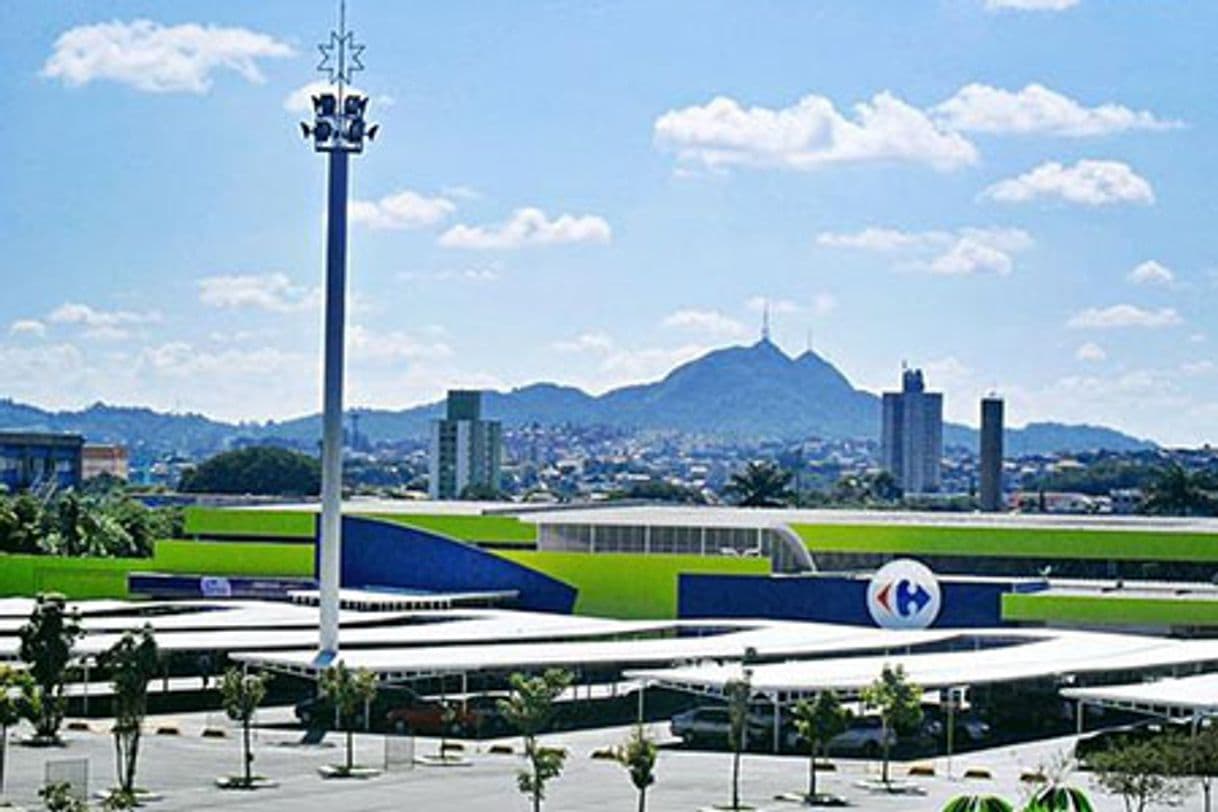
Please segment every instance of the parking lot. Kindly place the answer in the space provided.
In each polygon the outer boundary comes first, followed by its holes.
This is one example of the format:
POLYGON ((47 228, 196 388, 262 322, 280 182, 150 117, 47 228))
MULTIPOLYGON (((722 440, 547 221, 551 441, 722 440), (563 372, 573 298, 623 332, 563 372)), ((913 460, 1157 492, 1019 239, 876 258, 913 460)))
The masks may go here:
MULTIPOLYGON (((256 739, 256 771, 280 783, 276 788, 252 792, 219 790, 214 778, 237 770, 241 759, 235 730, 225 739, 203 738, 203 727, 221 724, 218 715, 196 714, 151 719, 142 755, 139 784, 163 796, 149 807, 154 810, 258 809, 264 812, 314 810, 468 810, 472 812, 505 812, 529 807, 516 790, 514 775, 522 763, 518 756, 488 752, 493 744, 517 745, 512 739, 467 744, 468 767, 399 766, 368 780, 321 780, 316 768, 342 759, 341 738, 333 735, 320 747, 297 747, 301 732, 278 725, 259 729, 256 739), (156 734, 156 728, 177 729, 177 734, 156 734)), ((925 795, 881 797, 858 787, 857 782, 878 774, 879 764, 859 760, 836 760, 837 771, 822 775, 822 788, 845 796, 857 809, 938 810, 948 798, 963 792, 996 792, 1017 800, 1026 790, 1019 775, 1048 763, 1073 744, 1070 738, 982 751, 953 759, 950 778, 945 760, 894 763, 893 776, 905 777, 912 765, 933 766, 936 775, 911 779, 925 795), (969 769, 988 771, 992 778, 963 779, 969 769)), ((622 768, 612 761, 592 759, 592 752, 622 743, 630 729, 615 728, 550 735, 544 742, 569 750, 567 769, 553 784, 545 809, 573 812, 635 809, 634 792, 622 768)), ((648 808, 656 812, 687 812, 728 799, 730 755, 665 747, 661 752, 648 808)), ((82 758, 89 760, 91 790, 104 789, 113 775, 113 753, 104 723, 95 721, 91 732, 69 732, 65 748, 52 750, 10 747, 8 799, 29 809, 39 809, 36 794, 47 759, 82 758)), ((775 796, 805 788, 807 764, 803 758, 747 755, 743 765, 742 794, 745 800, 763 809, 797 809, 794 803, 775 800, 775 796)), ((374 766, 383 766, 386 738, 379 735, 357 735, 357 761, 374 766)), ((432 739, 416 739, 415 754, 435 753, 439 743, 432 739)), ((1099 810, 1118 810, 1124 807, 1118 799, 1095 795, 1099 810)), ((288 721, 290 709, 266 712, 263 723, 288 721)), ((1181 809, 1201 810, 1200 793, 1195 793, 1181 809)), ((1075 775, 1074 783, 1091 788, 1087 775, 1075 775)), ((654 726, 654 733, 667 735, 667 726, 654 726)), ((405 739, 393 740, 399 756, 405 739)))

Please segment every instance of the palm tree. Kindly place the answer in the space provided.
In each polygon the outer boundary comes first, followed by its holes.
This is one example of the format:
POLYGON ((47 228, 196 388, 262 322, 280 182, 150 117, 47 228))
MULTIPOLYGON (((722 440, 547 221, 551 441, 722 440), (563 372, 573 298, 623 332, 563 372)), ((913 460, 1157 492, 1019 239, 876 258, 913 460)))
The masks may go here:
POLYGON ((816 803, 817 796, 816 783, 816 756, 823 751, 830 739, 846 730, 852 712, 842 706, 836 693, 832 691, 822 691, 817 694, 814 700, 799 700, 794 709, 795 726, 798 732, 809 746, 809 778, 807 800, 809 804, 816 803))
POLYGON ((1215 511, 1215 497, 1206 490, 1207 483, 1203 474, 1193 474, 1179 464, 1173 462, 1157 472, 1149 487, 1145 507, 1146 512, 1155 514, 1176 515, 1187 515, 1208 514, 1215 511))
POLYGON ((794 495, 789 487, 793 477, 791 473, 770 462, 764 461, 749 462, 744 470, 734 473, 724 490, 726 494, 736 499, 739 505, 749 507, 781 507, 788 504, 794 495))

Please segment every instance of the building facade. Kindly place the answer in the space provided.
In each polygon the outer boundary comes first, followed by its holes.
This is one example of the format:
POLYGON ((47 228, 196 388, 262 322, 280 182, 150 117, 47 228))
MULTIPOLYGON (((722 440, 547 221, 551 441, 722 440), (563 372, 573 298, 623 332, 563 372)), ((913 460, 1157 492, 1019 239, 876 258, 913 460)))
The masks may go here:
POLYGON ((85 442, 81 435, 25 432, 0 432, 0 488, 13 492, 46 487, 59 488, 70 488, 78 486, 82 479, 82 450, 85 442))
POLYGON ((980 455, 979 470, 979 498, 980 510, 988 512, 998 512, 1004 508, 1003 489, 1003 465, 1004 403, 1002 399, 996 396, 986 396, 981 401, 980 455))
POLYGON ((925 392, 925 382, 921 370, 904 369, 902 379, 902 392, 885 392, 882 399, 881 456, 883 466, 894 478, 906 494, 932 493, 939 490, 941 482, 942 438, 942 393, 925 392))
POLYGON ((478 391, 455 390, 448 393, 445 418, 433 422, 429 466, 429 493, 432 499, 448 500, 459 499, 471 488, 489 492, 499 490, 502 459, 502 427, 498 421, 483 420, 481 414, 482 393, 478 391))
POLYGON ((87 444, 83 447, 82 456, 82 480, 89 480, 99 476, 106 475, 123 480, 129 480, 129 460, 127 450, 124 446, 104 444, 87 444))

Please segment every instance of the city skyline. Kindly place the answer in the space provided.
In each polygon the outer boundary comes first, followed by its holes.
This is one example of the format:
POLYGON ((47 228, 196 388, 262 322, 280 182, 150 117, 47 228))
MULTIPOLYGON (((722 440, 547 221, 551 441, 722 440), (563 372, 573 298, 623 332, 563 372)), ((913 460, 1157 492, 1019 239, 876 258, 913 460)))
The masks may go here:
MULTIPOLYGON (((386 133, 354 179, 349 404, 393 408, 439 400, 449 387, 507 388, 547 379, 596 391, 652 379, 718 345, 754 341, 768 300, 774 341, 796 354, 812 328, 815 348, 862 388, 879 392, 907 358, 945 395, 945 419, 975 425, 977 398, 997 386, 1016 425, 1035 420, 1099 423, 1174 445, 1217 441, 1218 370, 1210 359, 1218 259, 1205 239, 1216 116, 1203 87, 1174 77, 1214 73, 1209 44, 1218 14, 1179 3, 1138 4, 1115 20, 1100 0, 1058 3, 1060 11, 1005 8, 1003 0, 942 0, 868 14, 832 4, 756 6, 744 21, 732 6, 616 4, 423 8, 408 16, 389 4, 351 3, 351 24, 376 55, 356 85, 366 86, 386 133), (1173 54, 1165 65, 1139 58, 1149 49, 1173 54), (870 44, 865 61, 849 45, 866 36, 870 44)), ((17 3, 0 11, 0 23, 31 32, 3 55, 5 96, 27 114, 6 124, 13 151, 2 209, 10 284, 20 275, 21 294, 0 301, 0 395, 60 409, 102 400, 262 421, 315 411, 320 380, 321 175, 295 129, 316 62, 312 44, 333 22, 331 2, 220 9, 201 4, 103 3, 59 8, 17 3), (18 138, 35 121, 38 139, 18 138)))

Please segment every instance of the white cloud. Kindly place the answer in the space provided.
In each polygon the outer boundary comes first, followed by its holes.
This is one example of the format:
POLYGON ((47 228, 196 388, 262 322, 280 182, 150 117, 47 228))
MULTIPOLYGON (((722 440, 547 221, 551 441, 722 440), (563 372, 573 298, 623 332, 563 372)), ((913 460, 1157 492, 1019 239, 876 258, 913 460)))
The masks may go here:
POLYGON ((853 233, 823 232, 817 235, 816 242, 824 247, 849 248, 878 252, 895 252, 924 247, 929 242, 941 242, 940 237, 951 237, 947 232, 908 232, 890 228, 872 226, 853 233))
POLYGON ((944 129, 923 112, 886 91, 854 106, 852 119, 838 111, 830 99, 809 94, 787 108, 745 107, 732 98, 718 96, 705 104, 667 111, 654 122, 654 136, 658 145, 674 151, 680 161, 716 169, 739 166, 809 171, 828 164, 871 161, 900 161, 926 164, 940 170, 951 170, 977 162, 977 149, 962 135, 944 129))
POLYGON ((219 69, 232 70, 250 82, 260 83, 265 80, 258 66, 258 59, 287 57, 294 53, 290 47, 268 35, 246 29, 188 24, 165 26, 149 20, 136 20, 129 23, 116 21, 76 27, 61 33, 41 72, 44 77, 59 79, 69 86, 82 86, 96 80, 114 81, 146 92, 179 92, 206 93, 212 86, 212 73, 219 69))
POLYGON ((541 209, 529 207, 516 210, 507 222, 491 226, 454 225, 440 236, 439 244, 443 246, 476 249, 511 249, 527 246, 585 242, 608 243, 611 239, 611 228, 603 218, 596 216, 563 214, 551 220, 541 209))
POLYGON ((42 336, 46 335, 46 326, 40 321, 36 319, 20 319, 13 322, 10 326, 9 332, 13 335, 42 336))
POLYGON ((99 310, 85 304, 68 302, 49 313, 46 321, 57 324, 68 324, 83 327, 85 336, 97 340, 122 340, 130 337, 130 327, 160 322, 161 314, 156 311, 139 312, 127 311, 109 311, 99 310))
POLYGON ((1135 173, 1129 165, 1118 161, 1084 159, 1069 167, 1057 162, 1047 162, 1017 177, 999 181, 983 191, 983 197, 1003 202, 1024 202, 1045 198, 1056 198, 1066 202, 1093 206, 1121 203, 1151 204, 1156 199, 1149 181, 1135 173))
POLYGON ((933 273, 943 275, 969 275, 980 272, 991 272, 1000 275, 1008 275, 1013 267, 1013 261, 1010 255, 985 243, 969 237, 964 237, 955 242, 947 251, 926 264, 927 269, 933 273))
POLYGON ((496 263, 490 265, 459 268, 443 268, 434 270, 406 271, 400 272, 397 276, 399 280, 410 283, 421 282, 444 282, 459 281, 481 283, 497 281, 502 277, 502 266, 496 263))
POLYGON ((1081 0, 985 0, 985 8, 994 11, 1001 10, 1062 11, 1078 5, 1081 0))
POLYGON ((741 323, 716 310, 680 309, 665 317, 662 322, 664 327, 684 330, 718 336, 734 338, 743 336, 748 332, 741 323))
POLYGON ((1175 282, 1175 274, 1171 269, 1154 260, 1149 260, 1139 264, 1128 273, 1127 279, 1134 284, 1143 285, 1152 285, 1169 286, 1175 282))
POLYGON ((821 232, 816 239, 817 244, 832 247, 847 248, 877 253, 893 254, 908 258, 897 267, 946 275, 968 275, 984 272, 1007 275, 1014 267, 1014 255, 1032 247, 1034 241, 1028 233, 1020 229, 1001 227, 965 227, 953 231, 943 230, 909 231, 873 226, 854 233, 821 232))
POLYGON ((602 332, 584 332, 572 339, 553 342, 551 346, 557 351, 562 353, 609 352, 615 348, 615 343, 610 336, 602 332))
POLYGON ((378 230, 396 230, 421 228, 438 224, 456 211, 455 203, 443 197, 427 197, 410 190, 403 190, 374 201, 352 200, 349 204, 349 218, 354 223, 359 223, 378 230))
MULTIPOLYGON (((303 85, 295 89, 285 97, 283 104, 284 109, 290 112, 298 114, 312 114, 313 110, 312 101, 313 96, 328 93, 337 93, 337 87, 326 81, 318 80, 303 85)), ((385 95, 377 95, 372 98, 369 114, 373 114, 377 108, 393 107, 394 101, 392 97, 385 95)), ((346 95, 370 96, 367 92, 355 86, 348 85, 343 89, 346 95)))
POLYGON ((1107 353, 1102 347, 1093 342, 1086 342, 1079 346, 1075 353, 1075 359, 1087 362, 1099 362, 1107 359, 1107 353))
POLYGON ((193 379, 211 377, 213 383, 217 379, 235 376, 287 375, 290 371, 302 372, 308 365, 312 356, 296 353, 289 353, 270 347, 249 349, 235 348, 216 351, 202 350, 185 341, 172 341, 161 345, 146 348, 138 355, 137 364, 142 368, 172 377, 193 379))
POLYGON ((276 272, 259 275, 221 275, 203 278, 198 281, 200 301, 209 306, 220 308, 252 308, 281 313, 307 309, 319 306, 321 299, 321 291, 294 285, 286 274, 276 272))
POLYGON ((431 360, 448 358, 453 355, 452 347, 441 341, 424 341, 403 331, 377 332, 364 326, 356 324, 350 327, 347 334, 347 344, 353 361, 363 360, 377 362, 411 361, 425 359, 431 360))
POLYGON ((1079 329, 1101 329, 1135 327, 1154 328, 1165 327, 1180 324, 1182 320, 1174 308, 1164 308, 1156 310, 1145 309, 1129 304, 1119 304, 1104 308, 1088 308, 1073 315, 1067 322, 1068 327, 1079 329))
POLYGON ((962 132, 978 132, 996 134, 1038 134, 1074 137, 1095 136, 1134 130, 1165 130, 1181 126, 1179 122, 1161 120, 1148 111, 1137 111, 1111 102, 1090 108, 1069 97, 1034 82, 1015 92, 978 83, 963 86, 954 96, 930 110, 944 128, 962 132))

